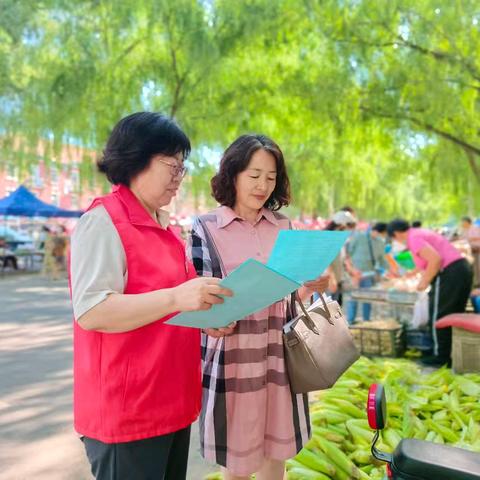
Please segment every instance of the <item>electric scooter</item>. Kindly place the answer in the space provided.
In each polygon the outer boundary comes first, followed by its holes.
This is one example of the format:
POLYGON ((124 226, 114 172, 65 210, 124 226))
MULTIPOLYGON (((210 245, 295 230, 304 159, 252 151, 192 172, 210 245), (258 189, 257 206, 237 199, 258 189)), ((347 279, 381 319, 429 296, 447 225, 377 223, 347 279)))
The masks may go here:
POLYGON ((369 390, 367 404, 367 415, 370 428, 376 430, 372 443, 371 451, 373 456, 378 460, 386 463, 387 478, 391 480, 480 480, 480 454, 466 450, 436 443, 414 439, 402 439, 392 454, 379 451, 376 447, 380 432, 385 427, 387 418, 387 407, 385 393, 383 386, 379 384, 373 384, 369 390))

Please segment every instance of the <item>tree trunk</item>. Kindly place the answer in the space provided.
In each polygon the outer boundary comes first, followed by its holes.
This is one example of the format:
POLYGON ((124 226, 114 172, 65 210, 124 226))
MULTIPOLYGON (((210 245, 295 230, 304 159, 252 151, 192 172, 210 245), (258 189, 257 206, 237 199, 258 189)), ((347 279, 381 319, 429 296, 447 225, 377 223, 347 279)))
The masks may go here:
POLYGON ((470 166, 477 182, 480 184, 480 165, 478 165, 475 155, 472 151, 468 149, 464 149, 466 155, 470 166))

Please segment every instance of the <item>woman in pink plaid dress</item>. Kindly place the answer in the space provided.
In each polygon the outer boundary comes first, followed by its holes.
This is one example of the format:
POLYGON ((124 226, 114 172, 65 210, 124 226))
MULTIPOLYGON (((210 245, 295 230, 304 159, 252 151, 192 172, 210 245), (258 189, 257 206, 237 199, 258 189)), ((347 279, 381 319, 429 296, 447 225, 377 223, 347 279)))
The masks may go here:
MULTIPOLYGON (((310 437, 310 429, 307 394, 292 394, 286 370, 282 338, 282 328, 292 307, 289 301, 283 300, 238 321, 231 335, 217 338, 214 331, 202 335, 203 384, 202 412, 200 419, 201 452, 205 458, 224 467, 224 479, 229 480, 244 480, 255 472, 257 480, 282 480, 285 475, 285 460, 296 455, 310 437)), ((191 257, 199 276, 224 277, 250 257, 266 263, 279 230, 291 228, 290 220, 276 211, 290 201, 290 188, 283 155, 279 147, 269 138, 259 135, 245 135, 238 138, 224 153, 218 174, 212 179, 213 196, 221 206, 208 214, 200 216, 194 223, 189 244, 191 257)), ((304 299, 316 291, 324 291, 329 283, 326 275, 304 285, 299 293, 304 299)))

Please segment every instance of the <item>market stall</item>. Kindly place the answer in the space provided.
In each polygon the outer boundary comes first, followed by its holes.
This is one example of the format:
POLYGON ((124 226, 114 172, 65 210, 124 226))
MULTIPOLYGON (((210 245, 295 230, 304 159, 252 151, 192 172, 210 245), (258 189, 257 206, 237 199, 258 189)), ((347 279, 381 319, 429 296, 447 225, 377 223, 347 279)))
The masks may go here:
MULTIPOLYGON (((79 218, 84 211, 63 209, 55 205, 45 203, 37 197, 25 187, 21 185, 16 190, 0 200, 0 215, 3 216, 3 225, 0 223, 0 238, 5 239, 5 243, 10 246, 14 250, 12 253, 24 270, 34 271, 40 268, 44 257, 45 251, 34 248, 31 237, 26 236, 26 241, 22 241, 21 236, 18 232, 13 232, 20 236, 20 241, 15 239, 11 241, 8 237, 11 230, 6 224, 6 220, 8 216, 28 217, 57 218, 79 218)), ((0 274, 4 273, 5 265, 3 262, 0 274)))
POLYGON ((421 294, 415 290, 419 279, 415 276, 381 280, 375 287, 348 290, 345 295, 345 301, 351 300, 373 304, 373 321, 353 326, 353 330, 361 329, 365 331, 378 329, 383 331, 388 329, 395 337, 394 342, 396 346, 382 349, 380 344, 371 350, 362 349, 362 353, 369 355, 398 356, 403 352, 402 344, 408 348, 415 348, 421 350, 429 350, 432 344, 430 327, 426 326, 417 329, 412 323, 415 305, 421 294), (391 321, 388 323, 379 323, 379 321, 391 321))

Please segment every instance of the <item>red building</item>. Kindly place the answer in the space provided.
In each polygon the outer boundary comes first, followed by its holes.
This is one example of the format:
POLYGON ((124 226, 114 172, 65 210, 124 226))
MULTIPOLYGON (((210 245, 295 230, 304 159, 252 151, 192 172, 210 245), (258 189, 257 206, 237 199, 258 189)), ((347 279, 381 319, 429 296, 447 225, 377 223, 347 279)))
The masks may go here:
MULTIPOLYGON (((16 189, 19 185, 23 184, 42 200, 66 209, 83 209, 87 207, 93 198, 102 193, 106 186, 95 172, 95 153, 76 146, 65 145, 58 156, 52 156, 47 162, 44 142, 40 142, 33 154, 33 159, 26 165, 22 162, 14 160, 15 156, 3 162, 4 167, 0 169, 0 198, 4 197, 16 189), (91 173, 89 179, 80 179, 80 173, 81 163, 91 161, 91 168, 87 168, 91 173)), ((27 153, 32 157, 32 152, 27 153)), ((18 151, 18 147, 13 149, 18 151)))
MULTIPOLYGON (((38 146, 25 152, 29 157, 28 162, 16 155, 9 155, 7 150, 4 155, 0 150, 0 198, 4 197, 15 190, 23 184, 39 198, 44 201, 66 209, 86 209, 94 198, 110 190, 110 185, 102 174, 97 173, 96 164, 97 152, 71 145, 63 145, 60 155, 55 155, 46 151, 47 142, 39 142, 38 146)), ((202 195, 195 199, 192 194, 191 180, 188 176, 184 181, 182 187, 177 196, 167 208, 171 213, 173 223, 189 224, 194 213, 206 211, 216 203, 202 195)), ((18 143, 10 149, 15 152, 24 151, 18 143)))

